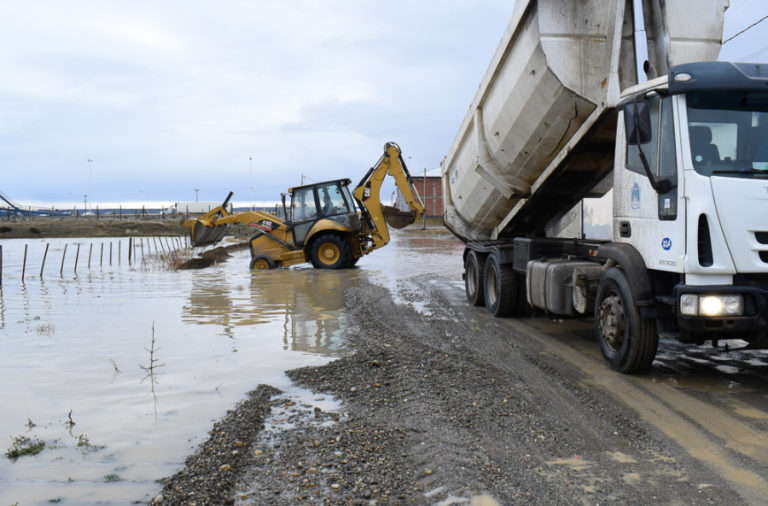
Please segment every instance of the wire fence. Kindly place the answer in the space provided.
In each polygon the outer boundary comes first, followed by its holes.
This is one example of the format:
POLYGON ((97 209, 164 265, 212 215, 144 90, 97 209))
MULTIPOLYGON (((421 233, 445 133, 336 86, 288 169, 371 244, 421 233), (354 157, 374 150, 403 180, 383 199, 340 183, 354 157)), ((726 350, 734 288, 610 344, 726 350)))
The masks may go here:
MULTIPOLYGON (((78 275, 78 269, 85 270, 122 265, 124 261, 130 266, 138 266, 147 267, 150 262, 172 269, 176 264, 190 256, 191 248, 188 237, 168 236, 119 239, 86 243, 80 242, 71 244, 66 242, 56 242, 56 251, 50 250, 51 243, 46 241, 44 251, 36 251, 37 260, 33 261, 28 242, 24 244, 22 256, 20 245, 13 250, 12 261, 8 262, 10 255, 7 246, 4 253, 4 245, 0 243, 0 286, 3 286, 3 277, 17 279, 24 283, 26 278, 56 275, 62 277, 66 274, 78 275), (61 258, 52 258, 61 250, 61 258)), ((40 242, 35 242, 32 246, 42 250, 40 242)))

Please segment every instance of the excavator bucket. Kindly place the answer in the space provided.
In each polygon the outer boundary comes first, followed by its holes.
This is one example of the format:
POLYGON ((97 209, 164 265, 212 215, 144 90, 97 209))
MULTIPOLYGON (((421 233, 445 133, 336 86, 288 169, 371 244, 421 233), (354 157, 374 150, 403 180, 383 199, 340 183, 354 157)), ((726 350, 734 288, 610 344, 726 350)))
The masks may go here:
POLYGON ((386 206, 382 206, 382 213, 388 225, 396 229, 401 229, 415 222, 419 214, 416 210, 408 211, 410 212, 401 211, 394 207, 386 206))
POLYGON ((186 220, 182 225, 190 231, 190 238, 192 246, 203 246, 217 243, 223 239, 229 230, 230 225, 212 227, 205 225, 201 220, 186 220))

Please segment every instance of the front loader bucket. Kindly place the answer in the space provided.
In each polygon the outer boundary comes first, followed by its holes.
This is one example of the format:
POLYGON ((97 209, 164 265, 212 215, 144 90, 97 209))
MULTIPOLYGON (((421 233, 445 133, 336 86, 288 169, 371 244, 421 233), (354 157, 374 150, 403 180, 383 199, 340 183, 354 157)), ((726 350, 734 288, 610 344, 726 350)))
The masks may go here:
POLYGON ((393 207, 386 206, 382 206, 382 212, 387 223, 392 227, 396 229, 401 229, 415 222, 418 216, 418 212, 416 210, 405 212, 393 207))
POLYGON ((190 237, 192 246, 203 246, 217 243, 225 237, 230 227, 230 224, 223 226, 210 227, 205 225, 201 220, 189 220, 183 224, 190 232, 190 237))

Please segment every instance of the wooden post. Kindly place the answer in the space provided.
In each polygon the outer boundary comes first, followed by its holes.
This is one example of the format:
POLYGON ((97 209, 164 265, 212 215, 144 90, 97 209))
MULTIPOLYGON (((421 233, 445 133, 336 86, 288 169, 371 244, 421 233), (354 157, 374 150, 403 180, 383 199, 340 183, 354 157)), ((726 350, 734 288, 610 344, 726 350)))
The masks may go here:
POLYGON ((131 265, 132 257, 132 238, 129 238, 128 253, 128 259, 129 265, 131 265))
POLYGON ((44 257, 42 263, 40 274, 42 280, 44 268, 49 248, 49 242, 48 244, 47 242, 46 247, 44 254, 44 257))
POLYGON ((101 252, 100 263, 100 267, 104 266, 103 265, 104 247, 104 243, 101 243, 101 252))
POLYGON ((133 243, 133 253, 134 261, 136 261, 137 244, 134 238, 133 243))
POLYGON ((158 254, 158 250, 157 243, 155 237, 152 237, 155 249, 155 254, 158 254))
POLYGON ((29 246, 25 244, 24 256, 23 263, 22 277, 21 278, 22 282, 24 281, 26 264, 27 254, 27 247, 29 246))
POLYGON ((92 255, 93 243, 90 244, 88 266, 89 271, 91 267, 91 259, 92 255))
POLYGON ((159 240, 159 242, 163 251, 164 254, 165 252, 165 246, 163 244, 162 237, 160 237, 159 240))
POLYGON ((145 256, 144 253, 144 249, 143 238, 141 238, 141 251, 142 261, 143 261, 145 256))
POLYGON ((74 269, 74 273, 77 274, 77 266, 79 259, 80 244, 78 244, 77 247, 75 264, 74 269))
POLYGON ((64 277, 63 276, 63 268, 64 266, 67 249, 68 244, 65 244, 64 252, 63 253, 61 267, 60 272, 60 276, 64 277))
POLYGON ((113 244, 114 243, 110 242, 109 260, 109 265, 112 266, 112 258, 113 244))

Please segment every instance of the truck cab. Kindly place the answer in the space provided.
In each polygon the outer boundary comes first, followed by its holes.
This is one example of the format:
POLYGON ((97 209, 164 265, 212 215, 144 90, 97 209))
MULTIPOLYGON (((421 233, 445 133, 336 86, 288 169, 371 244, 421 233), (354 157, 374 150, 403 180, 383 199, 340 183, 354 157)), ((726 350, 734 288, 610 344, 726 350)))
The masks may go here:
POLYGON ((756 346, 764 344, 768 314, 768 77, 761 65, 723 62, 700 62, 671 67, 669 75, 626 90, 622 95, 619 129, 615 161, 613 241, 636 249, 650 274, 655 300, 676 316, 660 318, 662 335, 697 344, 712 339, 741 338, 756 346), (645 167, 639 152, 645 152, 645 167))

